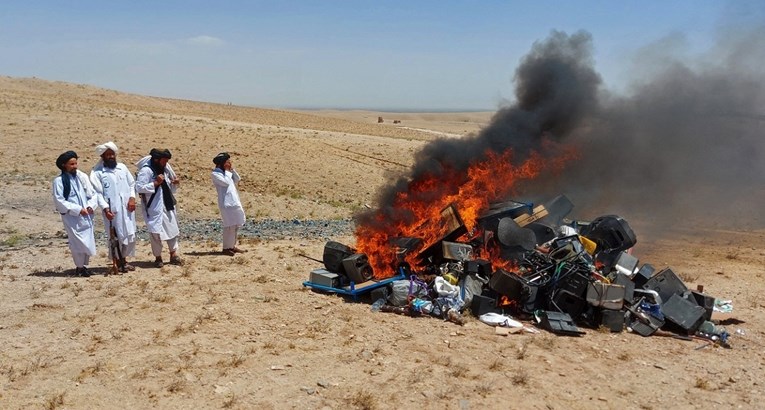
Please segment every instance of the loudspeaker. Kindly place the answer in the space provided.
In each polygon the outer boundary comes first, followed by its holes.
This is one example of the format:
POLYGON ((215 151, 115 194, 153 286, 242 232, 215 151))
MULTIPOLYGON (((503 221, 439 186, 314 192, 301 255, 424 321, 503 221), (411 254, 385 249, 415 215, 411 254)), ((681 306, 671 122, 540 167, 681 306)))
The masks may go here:
POLYGON ((705 309, 704 319, 710 322, 715 302, 715 298, 700 292, 694 291, 690 291, 684 293, 683 297, 689 300, 695 301, 698 305, 705 309))
POLYGON ((358 284, 371 280, 373 272, 371 267, 368 262, 367 254, 357 253, 343 259, 342 263, 345 273, 349 280, 358 284))
POLYGON ((323 256, 323 260, 325 267, 328 271, 341 274, 345 274, 343 267, 343 259, 347 258, 355 253, 355 250, 348 246, 334 241, 330 241, 325 244, 323 256))
POLYGON ((621 310, 612 310, 604 309, 599 312, 600 324, 612 332, 622 332, 626 324, 625 319, 625 312, 621 310))
POLYGON ((579 320, 581 315, 587 308, 586 294, 589 280, 586 276, 578 273, 573 273, 561 279, 555 292, 552 301, 556 310, 567 313, 575 320, 579 320))
POLYGON ((495 313, 502 314, 502 309, 497 306, 497 296, 493 297, 481 294, 479 295, 473 295, 471 303, 471 312, 475 317, 479 317, 486 313, 495 313))
POLYGON ((704 308, 695 303, 697 302, 684 299, 680 294, 673 294, 661 307, 662 312, 667 320, 689 334, 695 332, 704 320, 706 312, 704 308))
POLYGON ((686 286, 680 278, 669 268, 665 268, 651 277, 642 288, 656 291, 660 296, 662 303, 666 303, 674 294, 681 295, 688 290, 686 286))
POLYGON ((501 295, 503 295, 512 300, 521 300, 524 285, 520 277, 511 272, 508 272, 502 269, 498 269, 492 276, 489 282, 489 287, 501 295))

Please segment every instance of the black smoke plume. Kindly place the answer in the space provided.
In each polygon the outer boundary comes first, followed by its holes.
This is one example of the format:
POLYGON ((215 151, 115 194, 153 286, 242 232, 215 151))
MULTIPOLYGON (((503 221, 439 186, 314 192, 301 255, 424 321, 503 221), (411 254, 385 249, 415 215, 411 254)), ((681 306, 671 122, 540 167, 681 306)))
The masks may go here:
MULTIPOLYGON (((515 154, 514 161, 521 162, 533 151, 545 151, 542 142, 547 139, 577 147, 580 157, 559 174, 548 174, 524 184, 515 199, 534 202, 565 194, 574 201, 576 217, 591 217, 613 213, 663 226, 670 222, 674 225, 765 226, 765 42, 765 28, 759 26, 754 29, 724 32, 713 49, 693 61, 675 57, 677 50, 664 40, 645 48, 635 58, 634 78, 628 92, 621 95, 604 89, 594 67, 591 36, 584 31, 571 35, 554 31, 549 38, 535 44, 515 72, 516 102, 498 111, 488 126, 476 135, 453 139, 438 139, 426 145, 417 154, 411 171, 380 191, 377 210, 357 216, 357 224, 383 223, 387 220, 405 220, 407 213, 392 206, 396 196, 423 178, 444 175, 447 167, 461 171, 483 159, 487 150, 500 153, 511 147, 515 154)), ((454 193, 461 182, 445 180, 441 181, 448 193, 454 193)))
POLYGON ((570 165, 562 175, 541 181, 532 189, 541 193, 566 192, 578 208, 591 216, 611 212, 636 216, 648 222, 656 222, 655 227, 765 227, 765 74, 765 29, 760 27, 753 30, 722 33, 717 45, 702 56, 684 61, 674 56, 678 50, 667 43, 678 43, 672 37, 643 49, 635 59, 634 72, 648 74, 634 80, 628 95, 617 95, 602 91, 599 97, 599 108, 568 141, 580 147, 581 160, 570 165))
MULTIPOLYGON (((570 36, 560 32, 555 32, 545 41, 534 44, 531 52, 524 58, 515 75, 517 103, 498 111, 488 126, 476 135, 455 139, 437 139, 424 146, 415 156, 415 162, 408 174, 397 178, 395 182, 383 188, 379 195, 377 210, 357 216, 357 223, 363 225, 378 222, 405 220, 408 216, 405 211, 392 206, 397 194, 409 191, 410 186, 425 178, 435 178, 443 187, 437 192, 428 191, 421 195, 440 195, 454 193, 463 181, 446 177, 447 169, 450 175, 466 171, 473 164, 485 160, 487 151, 502 153, 509 149, 513 150, 515 162, 523 162, 532 150, 541 150, 544 138, 563 140, 585 120, 597 106, 597 93, 600 78, 593 68, 591 35, 582 31, 570 36)), ((420 201, 428 201, 428 197, 421 197, 420 201)))

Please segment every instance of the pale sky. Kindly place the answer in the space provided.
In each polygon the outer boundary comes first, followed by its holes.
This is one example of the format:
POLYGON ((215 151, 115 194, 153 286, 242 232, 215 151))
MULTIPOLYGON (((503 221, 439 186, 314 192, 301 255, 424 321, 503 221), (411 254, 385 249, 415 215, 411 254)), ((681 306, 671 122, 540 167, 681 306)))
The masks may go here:
POLYGON ((739 24, 764 24, 765 2, 689 0, 675 1, 380 1, 123 1, 91 1, 9 0, 0 5, 0 75, 72 82, 145 95, 265 107, 412 110, 495 110, 501 103, 514 99, 513 73, 534 42, 545 39, 553 29, 571 34, 582 29, 593 36, 595 66, 607 87, 620 90, 632 77, 632 58, 641 48, 672 38, 684 53, 701 53, 710 48, 724 27, 739 24))

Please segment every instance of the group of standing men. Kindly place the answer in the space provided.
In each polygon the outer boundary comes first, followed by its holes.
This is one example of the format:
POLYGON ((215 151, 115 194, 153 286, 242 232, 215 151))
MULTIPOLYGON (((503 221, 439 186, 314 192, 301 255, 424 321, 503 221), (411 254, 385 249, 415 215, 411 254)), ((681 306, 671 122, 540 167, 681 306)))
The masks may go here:
MULTIPOLYGON (((118 147, 111 141, 96 147, 96 153, 101 157, 88 176, 78 169, 78 155, 73 151, 64 152, 56 159, 56 165, 62 173, 53 180, 53 198, 56 209, 60 214, 68 237, 69 247, 76 268, 74 274, 86 277, 92 275, 88 267, 90 257, 96 254, 94 234, 94 214, 96 209, 101 209, 105 227, 117 242, 118 246, 109 246, 109 257, 114 259, 117 252, 120 271, 125 272, 135 270, 134 266, 127 261, 127 257, 134 257, 136 245, 136 195, 140 196, 143 207, 143 215, 150 238, 155 267, 162 267, 164 263, 162 258, 163 242, 167 242, 170 264, 183 265, 183 260, 179 256, 179 230, 177 216, 175 194, 180 182, 168 161, 173 157, 168 149, 152 149, 150 153, 137 162, 138 170, 135 179, 126 165, 117 161, 118 147)), ((232 166, 228 153, 220 153, 212 160, 216 166, 212 173, 213 182, 218 194, 218 202, 223 220, 223 253, 230 256, 243 251, 236 247, 236 237, 239 227, 244 224, 245 217, 236 186, 240 178, 232 166)))

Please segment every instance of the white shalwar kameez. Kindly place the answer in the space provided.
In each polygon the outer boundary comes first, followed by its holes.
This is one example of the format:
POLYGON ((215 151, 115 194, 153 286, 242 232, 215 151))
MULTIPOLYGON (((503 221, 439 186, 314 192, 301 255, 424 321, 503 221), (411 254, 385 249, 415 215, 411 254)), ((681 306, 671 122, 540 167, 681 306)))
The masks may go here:
POLYGON ((97 195, 93 189, 87 176, 84 172, 77 170, 76 176, 66 173, 55 178, 52 184, 52 193, 56 210, 60 213, 68 238, 68 244, 76 268, 82 268, 88 265, 90 256, 96 255, 94 233, 94 224, 92 215, 81 216, 80 212, 89 207, 95 210, 98 206, 97 195), (71 189, 68 197, 64 199, 63 178, 69 178, 71 189))
MULTIPOLYGON (((144 158, 139 163, 147 164, 139 168, 136 180, 136 192, 141 195, 142 212, 147 228, 151 236, 151 244, 153 255, 161 258, 162 241, 166 241, 170 252, 175 253, 179 247, 178 243, 179 227, 178 227, 176 210, 166 210, 164 203, 163 192, 161 185, 155 188, 154 183, 155 177, 153 171, 144 158), (150 204, 147 204, 153 194, 154 197, 150 204)), ((168 185, 173 195, 178 188, 170 182, 174 176, 171 168, 167 165, 164 174, 168 185)))
POLYGON ((219 168, 215 168, 212 172, 212 181, 217 191, 218 201, 218 205, 221 213, 223 230, 223 249, 231 249, 235 248, 238 229, 245 223, 245 216, 236 185, 240 181, 240 177, 235 170, 229 171, 225 171, 219 168))
MULTIPOLYGON (((114 216, 110 222, 102 211, 104 226, 108 233, 110 226, 114 226, 123 258, 127 256, 134 257, 136 241, 136 230, 135 211, 131 212, 127 210, 128 202, 132 197, 135 201, 135 179, 124 163, 118 163, 114 169, 104 167, 102 160, 91 170, 90 180, 99 198, 99 206, 103 209, 109 207, 114 216)), ((111 246, 109 248, 109 257, 113 258, 111 246)))

